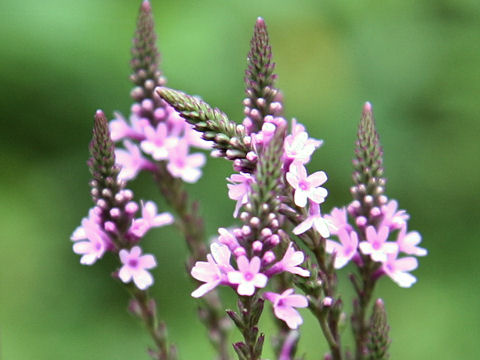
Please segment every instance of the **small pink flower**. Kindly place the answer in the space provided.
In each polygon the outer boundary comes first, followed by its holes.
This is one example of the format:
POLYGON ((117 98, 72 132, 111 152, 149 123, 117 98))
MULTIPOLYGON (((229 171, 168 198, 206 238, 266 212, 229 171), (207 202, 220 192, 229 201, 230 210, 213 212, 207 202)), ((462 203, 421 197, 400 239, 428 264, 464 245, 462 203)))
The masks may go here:
POLYGON ((116 149, 115 151, 116 163, 121 166, 120 174, 118 175, 119 179, 127 181, 132 179, 136 177, 138 173, 142 170, 154 170, 154 165, 143 157, 141 152, 139 148, 133 143, 127 140, 126 139, 123 143, 126 150, 122 149, 116 149))
POLYGON ((353 230, 347 219, 347 211, 345 207, 341 208, 333 208, 330 214, 325 214, 324 217, 328 222, 330 231, 332 235, 337 235, 341 228, 345 228, 349 232, 353 230))
POLYGON ((142 217, 134 220, 131 227, 129 231, 137 237, 141 238, 147 233, 150 228, 155 227, 159 227, 171 224, 174 222, 174 218, 170 213, 166 212, 157 215, 157 208, 156 204, 152 201, 147 201, 146 203, 142 203, 142 217))
POLYGON ((132 126, 128 125, 124 117, 119 113, 115 113, 115 119, 109 122, 109 126, 111 137, 114 142, 121 140, 125 138, 129 138, 135 140, 144 140, 143 128, 149 123, 139 119, 136 115, 131 115, 130 120, 132 126))
POLYGON ((397 253, 392 254, 387 254, 387 261, 383 264, 382 269, 389 277, 401 287, 407 288, 412 286, 416 282, 416 278, 408 272, 413 270, 418 267, 418 262, 416 258, 412 257, 397 258, 397 253))
POLYGON ((213 142, 204 140, 202 137, 202 133, 198 131, 194 130, 194 126, 185 122, 185 125, 184 138, 188 143, 188 144, 197 148, 208 150, 213 148, 213 142))
POLYGON ((118 274, 120 279, 125 283, 129 283, 132 279, 135 284, 140 290, 144 290, 153 284, 153 276, 146 270, 156 267, 157 263, 153 255, 149 254, 143 255, 141 257, 142 251, 139 246, 134 246, 130 251, 126 249, 120 250, 119 255, 121 261, 123 265, 118 274))
POLYGON ((268 280, 267 276, 259 272, 260 270, 261 262, 260 258, 255 256, 249 261, 246 256, 241 256, 237 259, 238 271, 232 271, 228 272, 228 281, 232 284, 238 284, 237 291, 239 295, 251 296, 255 293, 255 288, 262 288, 266 286, 268 280))
POLYGON ((286 177, 287 181, 295 189, 294 198, 295 204, 300 207, 304 207, 307 203, 307 198, 318 204, 323 202, 328 193, 326 189, 319 187, 328 180, 325 172, 321 171, 316 172, 307 177, 307 172, 305 166, 299 162, 295 162, 290 165, 289 172, 287 172, 286 177))
POLYGON ((230 178, 226 178, 232 184, 227 184, 228 190, 229 188, 228 194, 229 198, 237 201, 233 216, 236 218, 240 209, 243 204, 247 203, 248 199, 251 189, 251 185, 254 181, 254 177, 250 174, 241 172, 240 174, 232 174, 230 178))
POLYGON ((219 228, 218 231, 219 235, 218 240, 218 242, 227 246, 231 251, 235 251, 236 248, 240 247, 240 246, 235 236, 226 229, 224 228, 219 228))
POLYGON ((406 226, 406 223, 409 217, 405 210, 397 210, 398 204, 396 200, 390 200, 387 204, 382 206, 381 209, 383 216, 382 222, 380 226, 387 226, 391 229, 399 229, 404 226, 406 226))
POLYGON ((71 240, 74 241, 73 248, 74 253, 81 255, 80 263, 84 265, 91 265, 101 258, 110 245, 110 240, 107 234, 103 232, 99 224, 100 220, 92 208, 89 213, 89 217, 82 219, 81 226, 77 228, 71 236, 71 240))
POLYGON ((297 235, 301 234, 313 227, 322 237, 326 238, 330 236, 329 225, 328 221, 322 217, 320 210, 320 205, 314 202, 310 202, 309 215, 303 222, 298 225, 293 229, 293 234, 297 235))
POLYGON ((304 277, 310 276, 310 272, 298 266, 304 262, 305 256, 303 251, 296 251, 293 246, 291 241, 282 259, 270 268, 267 272, 268 275, 271 275, 285 271, 304 277))
POLYGON ((360 250, 363 254, 368 255, 375 261, 380 262, 385 262, 387 259, 387 255, 396 253, 398 250, 398 246, 396 243, 388 242, 386 241, 389 235, 389 230, 387 226, 380 227, 378 233, 374 226, 368 226, 366 230, 366 235, 367 241, 362 241, 359 245, 360 250))
POLYGON ((407 229, 404 225, 400 230, 397 238, 397 242, 399 249, 399 251, 408 254, 408 255, 423 256, 427 255, 427 250, 423 248, 417 246, 421 241, 421 236, 418 232, 414 231, 407 233, 407 229))
POLYGON ((147 154, 150 154, 156 161, 165 160, 169 157, 169 151, 177 145, 178 141, 178 137, 169 137, 167 131, 167 127, 165 123, 158 123, 156 130, 151 126, 147 126, 145 129, 145 133, 146 139, 142 141, 140 145, 142 150, 147 154))
POLYGON ((284 144, 284 155, 286 162, 298 161, 303 164, 305 164, 309 162, 312 154, 316 149, 322 145, 323 141, 318 140, 310 138, 303 125, 297 124, 295 119, 292 119, 292 134, 286 136, 284 144))
POLYGON ((199 286, 196 290, 192 292, 191 296, 197 298, 202 296, 213 289, 221 283, 223 282, 227 283, 226 278, 226 273, 230 271, 234 271, 233 267, 230 264, 231 253, 227 246, 216 243, 210 245, 211 253, 207 255, 207 262, 197 261, 191 272, 192 277, 200 281, 206 283, 199 286))
POLYGON ((331 240, 326 239, 326 252, 331 254, 335 253, 335 260, 334 267, 337 269, 341 268, 347 264, 355 255, 357 253, 358 241, 358 237, 355 231, 348 233, 345 228, 341 228, 339 232, 338 231, 338 236, 340 243, 335 242, 331 240))
POLYGON ((290 329, 296 329, 304 322, 301 316, 295 308, 304 308, 308 306, 308 301, 306 297, 302 295, 294 294, 294 289, 286 289, 282 294, 278 294, 271 292, 266 292, 264 295, 265 298, 273 303, 274 313, 277 318, 282 320, 288 325, 290 329))
POLYGON ((175 148, 170 150, 169 157, 169 161, 167 168, 173 177, 182 178, 185 182, 194 183, 201 177, 201 171, 199 168, 205 164, 206 160, 205 155, 201 153, 197 153, 189 155, 188 152, 188 145, 185 140, 181 140, 175 148))

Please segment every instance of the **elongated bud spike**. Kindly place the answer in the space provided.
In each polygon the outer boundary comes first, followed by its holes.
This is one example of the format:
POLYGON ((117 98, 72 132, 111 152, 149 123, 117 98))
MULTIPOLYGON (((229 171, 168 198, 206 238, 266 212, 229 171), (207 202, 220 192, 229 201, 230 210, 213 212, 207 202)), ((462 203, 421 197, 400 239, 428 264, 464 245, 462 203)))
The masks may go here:
POLYGON ((355 158, 353 161, 354 167, 353 180, 356 185, 355 189, 364 186, 367 192, 355 192, 354 198, 362 202, 361 196, 372 195, 376 203, 377 198, 382 195, 384 191, 384 187, 379 185, 384 184, 383 171, 383 153, 378 134, 375 127, 375 122, 372 110, 372 106, 368 101, 363 108, 362 117, 359 124, 355 149, 355 158))
POLYGON ((389 358, 387 351, 391 341, 388 335, 389 329, 384 303, 382 299, 377 299, 373 307, 373 312, 370 321, 370 326, 369 330, 367 347, 369 353, 368 360, 385 360, 389 358))
POLYGON ((247 97, 244 101, 247 117, 244 123, 247 128, 247 133, 257 132, 261 129, 266 116, 270 115, 275 116, 281 116, 283 108, 278 90, 274 88, 274 84, 276 76, 273 72, 276 65, 272 61, 272 53, 268 34, 265 22, 260 16, 256 22, 249 52, 247 56, 247 68, 245 72, 245 82, 246 86, 245 90, 247 97), (274 106, 270 105, 275 102, 274 106))
POLYGON ((92 195, 94 202, 100 199, 105 192, 116 194, 118 190, 118 186, 116 181, 119 170, 115 164, 115 148, 110 136, 108 121, 102 110, 97 110, 94 120, 93 135, 89 146, 91 157, 87 162, 93 178, 91 182, 92 188, 92 195))

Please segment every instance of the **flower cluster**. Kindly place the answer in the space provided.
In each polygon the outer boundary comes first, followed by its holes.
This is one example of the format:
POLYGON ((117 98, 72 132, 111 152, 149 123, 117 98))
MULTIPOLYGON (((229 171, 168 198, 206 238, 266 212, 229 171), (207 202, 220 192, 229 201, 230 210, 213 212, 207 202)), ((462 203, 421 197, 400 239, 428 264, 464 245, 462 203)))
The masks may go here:
POLYGON ((92 156, 89 163, 93 178, 91 182, 92 190, 92 195, 95 205, 89 212, 89 216, 82 220, 81 225, 73 233, 70 240, 74 241, 73 251, 82 256, 80 262, 85 265, 92 265, 108 251, 118 253, 122 266, 118 273, 119 278, 126 283, 133 281, 139 289, 144 290, 153 284, 153 279, 147 270, 156 266, 155 258, 151 255, 142 255, 142 251, 138 243, 151 228, 171 224, 174 220, 171 214, 167 213, 158 214, 155 202, 149 201, 141 204, 141 217, 135 217, 139 210, 139 206, 133 199, 133 192, 125 187, 125 182, 118 177, 119 169, 115 162, 114 147, 109 132, 106 118, 102 111, 97 111, 92 142, 90 148, 92 156))
POLYGON ((332 233, 339 241, 327 240, 326 251, 335 255, 335 268, 343 268, 351 259, 360 267, 364 266, 364 262, 366 258, 380 265, 372 275, 375 279, 382 275, 386 274, 401 287, 410 287, 417 279, 408 272, 417 268, 418 264, 417 260, 414 256, 398 257, 402 254, 418 256, 423 256, 427 254, 426 250, 417 246, 421 240, 420 234, 416 231, 408 232, 407 223, 409 216, 405 210, 398 210, 397 201, 388 199, 384 192, 385 180, 382 176, 382 153, 374 127, 371 105, 366 102, 359 132, 359 139, 357 143, 357 159, 353 162, 357 170, 353 175, 357 185, 351 189, 355 199, 345 208, 334 208, 330 214, 325 216, 332 233), (348 221, 348 216, 352 221, 352 226, 348 221))

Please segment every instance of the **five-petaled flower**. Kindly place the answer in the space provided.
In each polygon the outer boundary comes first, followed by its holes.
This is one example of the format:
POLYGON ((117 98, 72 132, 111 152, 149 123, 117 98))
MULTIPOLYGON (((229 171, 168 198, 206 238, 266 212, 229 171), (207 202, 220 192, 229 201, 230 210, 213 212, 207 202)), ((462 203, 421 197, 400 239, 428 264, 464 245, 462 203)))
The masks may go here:
POLYGON ((153 276, 146 270, 156 267, 157 263, 153 255, 149 254, 141 255, 143 250, 138 246, 134 246, 131 250, 123 249, 119 251, 120 260, 123 265, 119 271, 118 276, 125 284, 133 280, 135 284, 140 290, 144 290, 153 284, 153 276))
POLYGON ((246 256, 241 256, 237 258, 238 271, 232 271, 228 272, 228 281, 232 284, 238 284, 237 291, 239 295, 250 296, 254 294, 256 288, 262 288, 266 286, 268 280, 267 276, 260 272, 261 261, 259 257, 253 257, 250 262, 246 256))
POLYGON ((274 313, 277 318, 282 320, 292 329, 296 329, 304 322, 301 316, 295 308, 304 308, 308 306, 308 301, 306 297, 302 295, 294 294, 294 289, 287 289, 281 294, 271 292, 267 292, 263 295, 266 299, 273 303, 274 313))
POLYGON ((322 203, 328 194, 327 190, 319 186, 326 182, 327 178, 325 172, 321 171, 316 172, 308 176, 305 166, 299 162, 295 162, 290 165, 289 172, 287 172, 286 177, 287 181, 295 189, 294 198, 295 204, 300 207, 304 207, 307 203, 307 198, 318 204, 322 203))

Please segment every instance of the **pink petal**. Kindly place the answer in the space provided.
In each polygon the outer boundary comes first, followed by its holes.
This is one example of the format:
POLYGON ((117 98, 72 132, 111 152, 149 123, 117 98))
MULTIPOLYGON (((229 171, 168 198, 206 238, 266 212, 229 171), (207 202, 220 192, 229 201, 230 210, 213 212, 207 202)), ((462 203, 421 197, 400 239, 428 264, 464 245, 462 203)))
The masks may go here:
POLYGON ((242 282, 242 283, 238 285, 237 292, 239 295, 250 296, 254 294, 255 290, 255 286, 250 282, 242 282))
POLYGON ((317 203, 322 203, 328 195, 328 191, 325 189, 321 187, 317 188, 314 188, 310 189, 308 196, 311 200, 317 203))
POLYGON ((134 275, 134 282, 136 285, 140 290, 144 290, 153 284, 153 279, 152 275, 148 272, 144 270, 139 273, 134 275))
POLYGON ((298 180, 297 176, 295 175, 291 172, 287 172, 286 175, 287 182, 294 188, 298 188, 299 181, 298 180))
POLYGON ((397 259, 395 262, 395 269, 399 271, 411 271, 417 268, 418 266, 418 261, 416 258, 412 257, 405 257, 403 258, 397 259))
POLYGON ((215 288, 219 283, 219 281, 215 282, 208 282, 199 286, 196 290, 191 293, 191 296, 195 298, 198 298, 204 295, 215 288))
POLYGON ((310 175, 307 179, 311 186, 313 187, 317 187, 321 185, 327 181, 327 177, 326 173, 322 171, 318 171, 310 175))
POLYGON ((206 162, 206 158, 204 154, 200 153, 196 153, 187 157, 187 162, 189 166, 194 167, 199 167, 203 166, 206 162))
POLYGON ((140 257, 139 262, 139 266, 144 269, 150 269, 156 267, 157 265, 156 261, 154 256, 150 254, 146 254, 146 255, 140 257))
POLYGON ((123 264, 127 263, 129 259, 129 254, 128 250, 124 249, 123 249, 119 251, 119 255, 120 259, 123 264))
POLYGON ((229 271, 227 275, 228 281, 233 284, 239 284, 243 282, 244 281, 244 277, 242 272, 238 271, 229 271))
POLYGON ((283 304, 287 305, 288 306, 300 308, 304 308, 308 306, 308 301, 306 297, 302 295, 295 294, 287 296, 283 300, 283 304))
POLYGON ((290 307, 289 307, 278 306, 274 308, 274 312, 277 317, 278 318, 285 321, 290 328, 293 329, 297 329, 299 325, 303 324, 303 320, 299 313, 294 309, 290 307))
POLYGON ((240 272, 244 273, 250 270, 250 264, 246 256, 239 256, 241 257, 237 258, 237 262, 238 268, 240 272))
POLYGON ((166 212, 163 213, 158 215, 152 220, 152 226, 158 227, 171 224, 174 222, 174 218, 170 213, 166 212))
POLYGON ((254 278, 253 281, 254 286, 258 288, 262 288, 265 287, 268 281, 268 277, 265 275, 261 273, 257 273, 254 278))
POLYGON ((121 280, 125 283, 126 283, 130 282, 132 278, 132 274, 130 271, 127 267, 123 266, 120 270, 118 275, 121 280))
POLYGON ((299 189, 296 189, 295 192, 294 197, 294 201, 297 206, 301 207, 305 207, 307 203, 307 193, 299 189))
POLYGON ((302 234, 311 228, 313 224, 313 220, 311 217, 307 217, 304 221, 295 227, 292 232, 296 235, 302 234))

